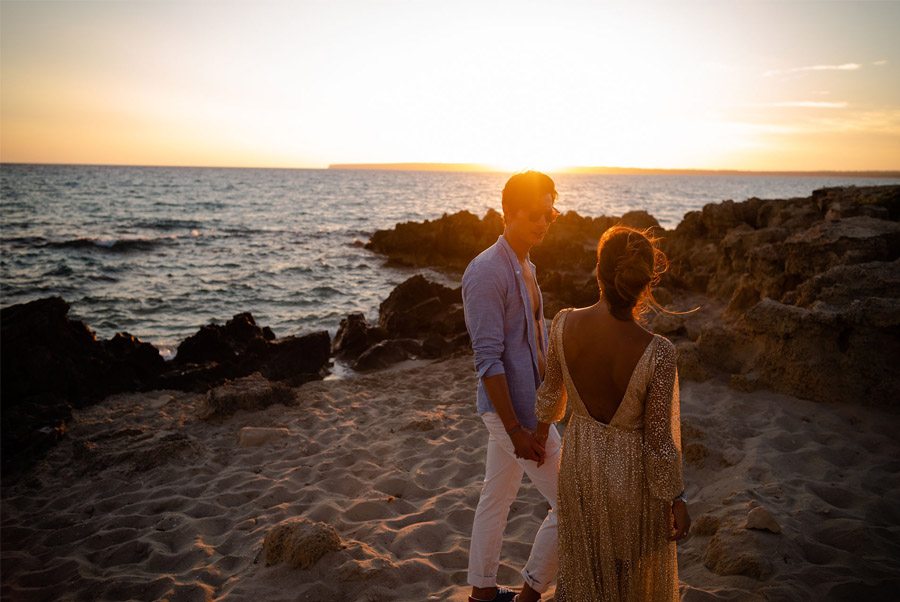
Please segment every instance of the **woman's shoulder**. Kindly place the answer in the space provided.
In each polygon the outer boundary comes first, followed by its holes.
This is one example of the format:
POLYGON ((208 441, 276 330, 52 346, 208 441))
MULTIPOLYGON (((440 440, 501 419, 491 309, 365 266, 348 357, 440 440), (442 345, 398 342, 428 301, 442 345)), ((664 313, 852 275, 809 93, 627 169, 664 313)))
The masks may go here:
POLYGON ((558 311, 555 315, 552 321, 552 324, 555 325, 563 321, 568 314, 578 309, 573 307, 567 307, 569 308, 564 308, 558 311))
POLYGON ((653 337, 653 342, 656 346, 655 355, 658 361, 673 360, 677 360, 677 348, 673 342, 665 336, 655 333, 651 333, 653 337))

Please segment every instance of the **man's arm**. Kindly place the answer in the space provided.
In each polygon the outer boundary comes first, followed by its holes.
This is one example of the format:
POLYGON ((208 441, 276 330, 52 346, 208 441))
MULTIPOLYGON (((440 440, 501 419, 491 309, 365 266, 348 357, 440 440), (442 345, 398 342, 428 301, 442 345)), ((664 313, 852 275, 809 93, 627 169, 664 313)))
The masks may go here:
POLYGON ((545 452, 544 445, 534 438, 533 433, 522 427, 517 418, 514 411, 505 374, 498 375, 482 378, 485 390, 503 424, 506 431, 514 445, 516 456, 542 463, 545 452))
POLYGON ((501 419, 514 445, 517 456, 537 461, 543 457, 543 447, 534 441, 531 433, 520 425, 514 411, 502 359, 504 347, 505 297, 502 276, 488 266, 470 266, 463 278, 462 289, 465 320, 472 344, 478 378, 482 380, 486 392, 496 412, 501 419))

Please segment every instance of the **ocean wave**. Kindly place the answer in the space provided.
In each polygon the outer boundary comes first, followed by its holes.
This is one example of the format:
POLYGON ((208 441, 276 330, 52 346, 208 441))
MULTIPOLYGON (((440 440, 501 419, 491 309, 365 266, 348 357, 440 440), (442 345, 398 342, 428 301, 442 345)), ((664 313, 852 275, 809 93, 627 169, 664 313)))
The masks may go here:
POLYGON ((43 273, 42 277, 67 277, 73 275, 74 271, 69 266, 65 265, 60 265, 47 271, 43 273))
POLYGON ((123 253, 152 250, 161 245, 173 243, 175 239, 171 237, 161 238, 138 238, 126 239, 82 237, 60 241, 46 241, 42 246, 54 248, 95 249, 105 251, 123 253))
POLYGON ((139 228, 151 229, 167 231, 178 230, 201 230, 202 224, 196 220, 187 220, 171 218, 161 218, 159 219, 150 219, 140 221, 134 224, 134 227, 139 228))
POLYGON ((28 248, 33 247, 42 247, 47 246, 47 240, 39 236, 21 236, 17 237, 3 237, 1 240, 3 245, 8 245, 24 247, 28 248))
POLYGON ((330 286, 318 286, 310 290, 314 295, 327 298, 333 296, 337 295, 339 296, 344 294, 343 292, 337 289, 330 286))
POLYGON ((227 227, 220 230, 227 234, 242 237, 247 237, 257 235, 278 235, 286 233, 288 231, 281 229, 265 229, 241 227, 227 227))

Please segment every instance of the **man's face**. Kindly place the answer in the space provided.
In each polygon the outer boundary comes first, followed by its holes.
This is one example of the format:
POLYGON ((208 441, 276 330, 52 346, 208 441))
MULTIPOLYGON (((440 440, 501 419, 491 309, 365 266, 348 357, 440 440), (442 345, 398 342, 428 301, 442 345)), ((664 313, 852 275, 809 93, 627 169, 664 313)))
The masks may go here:
POLYGON ((557 212, 553 207, 553 199, 551 194, 547 193, 542 199, 531 206, 520 209, 513 215, 507 217, 506 226, 507 234, 518 242, 529 247, 539 244, 544 238, 550 225, 555 219, 557 212))

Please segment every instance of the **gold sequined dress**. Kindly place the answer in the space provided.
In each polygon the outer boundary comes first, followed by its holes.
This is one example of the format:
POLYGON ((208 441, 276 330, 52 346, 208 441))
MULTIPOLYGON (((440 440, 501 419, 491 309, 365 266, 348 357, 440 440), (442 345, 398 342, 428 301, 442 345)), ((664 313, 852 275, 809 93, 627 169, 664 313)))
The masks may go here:
POLYGON ((678 601, 676 543, 668 541, 671 530, 671 500, 683 490, 679 400, 675 347, 669 340, 655 334, 635 367, 621 403, 608 425, 594 419, 587 411, 569 375, 563 350, 562 333, 569 309, 559 313, 552 323, 545 379, 537 394, 536 413, 541 422, 556 423, 565 417, 567 398, 571 400, 572 412, 565 433, 559 471, 558 506, 560 567, 556 599, 568 601, 678 601))

